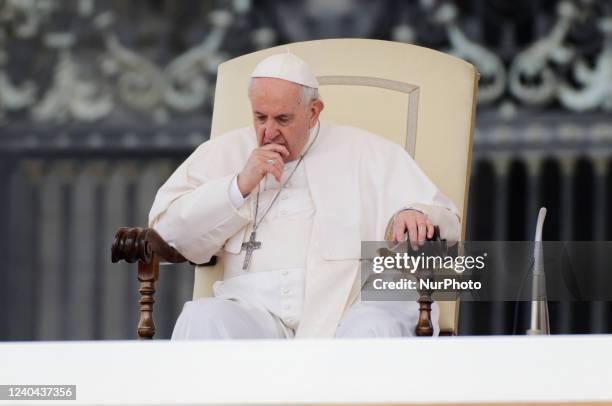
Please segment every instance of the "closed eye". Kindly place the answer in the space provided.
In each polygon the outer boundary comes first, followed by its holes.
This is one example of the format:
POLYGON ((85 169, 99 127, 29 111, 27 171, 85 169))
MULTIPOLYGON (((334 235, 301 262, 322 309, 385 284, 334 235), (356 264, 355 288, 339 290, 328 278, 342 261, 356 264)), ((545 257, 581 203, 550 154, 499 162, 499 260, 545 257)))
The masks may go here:
POLYGON ((277 115, 276 120, 282 125, 289 123, 293 117, 293 116, 283 114, 283 115, 278 116, 277 115))

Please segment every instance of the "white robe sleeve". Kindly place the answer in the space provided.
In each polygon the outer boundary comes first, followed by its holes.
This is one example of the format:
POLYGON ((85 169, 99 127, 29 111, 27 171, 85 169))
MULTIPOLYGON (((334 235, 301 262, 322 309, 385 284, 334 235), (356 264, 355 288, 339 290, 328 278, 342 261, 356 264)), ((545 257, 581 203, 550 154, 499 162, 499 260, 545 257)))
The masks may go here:
POLYGON ((250 214, 246 203, 236 209, 230 198, 230 189, 235 173, 211 178, 202 162, 206 162, 213 153, 214 148, 204 143, 176 170, 158 191, 149 215, 149 226, 154 228, 166 241, 188 259, 198 264, 208 262, 221 248, 228 239, 250 222, 250 214), (194 162, 198 162, 196 174, 193 168, 194 162))
POLYGON ((460 216, 456 207, 433 183, 418 166, 412 158, 404 149, 388 141, 383 141, 375 148, 369 148, 367 154, 361 159, 369 165, 370 182, 376 191, 376 196, 369 196, 370 200, 376 199, 376 204, 372 208, 377 207, 379 221, 377 225, 376 235, 383 235, 388 222, 397 212, 407 208, 413 208, 426 214, 432 223, 439 226, 441 238, 454 243, 459 240, 461 231, 460 222, 460 216))
MULTIPOLYGON (((423 212, 433 224, 439 226, 440 233, 440 237, 450 242, 455 242, 459 240, 461 235, 460 216, 447 207, 436 205, 430 205, 419 203, 414 203, 407 207, 412 208, 423 212)), ((446 198, 443 194, 440 196, 446 198)))

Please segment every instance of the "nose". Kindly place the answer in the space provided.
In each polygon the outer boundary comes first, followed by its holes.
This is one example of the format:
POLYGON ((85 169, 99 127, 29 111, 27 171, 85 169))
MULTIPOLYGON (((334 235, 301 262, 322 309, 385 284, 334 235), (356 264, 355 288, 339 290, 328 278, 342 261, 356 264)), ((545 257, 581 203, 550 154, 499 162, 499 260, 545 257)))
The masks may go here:
POLYGON ((271 142, 272 142, 276 139, 279 134, 278 127, 275 123, 271 123, 269 122, 264 125, 265 132, 264 130, 264 143, 271 142))

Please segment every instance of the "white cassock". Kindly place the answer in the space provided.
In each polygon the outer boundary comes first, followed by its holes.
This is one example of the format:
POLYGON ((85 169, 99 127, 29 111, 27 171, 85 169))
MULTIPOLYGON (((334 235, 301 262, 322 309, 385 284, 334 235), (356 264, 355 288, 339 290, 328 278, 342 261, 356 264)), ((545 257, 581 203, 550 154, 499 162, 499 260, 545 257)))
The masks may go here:
MULTIPOLYGON (((222 255, 224 263, 224 280, 214 283, 214 297, 187 302, 176 324, 172 339, 199 338, 258 338, 403 336, 412 335, 418 315, 417 302, 368 302, 359 300, 361 241, 382 241, 388 221, 401 208, 413 208, 424 212, 434 224, 439 225, 442 238, 452 241, 458 240, 460 231, 457 209, 430 181, 401 147, 378 136, 357 128, 321 123, 319 136, 257 229, 257 241, 261 241, 261 248, 254 251, 248 270, 242 270, 245 253, 240 247, 251 235, 257 192, 253 191, 245 200, 237 192, 236 177, 257 145, 253 128, 243 128, 223 135, 201 145, 175 172, 159 190, 150 213, 150 226, 155 228, 165 240, 192 262, 205 263, 214 255, 222 255)), ((260 182, 258 222, 279 189, 279 183, 270 175, 260 182)), ((282 182, 286 180, 297 164, 297 160, 285 164, 282 182)), ((434 305, 433 322, 437 333, 437 307, 434 305)), ((310 141, 314 140, 316 125, 310 133, 310 141)))

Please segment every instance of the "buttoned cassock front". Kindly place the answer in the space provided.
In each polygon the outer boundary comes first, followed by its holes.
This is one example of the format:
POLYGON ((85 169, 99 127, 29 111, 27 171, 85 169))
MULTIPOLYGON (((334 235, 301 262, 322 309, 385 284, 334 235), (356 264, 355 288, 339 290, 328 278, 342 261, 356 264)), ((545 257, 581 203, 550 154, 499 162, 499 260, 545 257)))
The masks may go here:
MULTIPOLYGON (((270 174, 261 182, 259 199, 257 240, 261 242, 261 248, 254 251, 248 270, 242 270, 245 254, 241 249, 242 240, 250 236, 253 225, 249 224, 243 233, 238 233, 226 243, 222 253, 224 262, 224 281, 216 282, 213 289, 215 297, 230 299, 240 299, 249 303, 256 303, 269 311, 281 320, 284 327, 286 337, 293 337, 301 316, 303 302, 306 259, 315 210, 310 194, 304 166, 295 161, 286 163, 281 181, 285 186, 279 193, 280 185, 270 174), (278 197, 272 206, 271 203, 278 192, 278 197)), ((251 217, 255 215, 256 191, 243 203, 249 205, 251 217)))
MULTIPOLYGON (((332 337, 344 312, 359 294, 359 267, 361 241, 383 240, 388 221, 400 208, 411 207, 424 211, 433 223, 440 226, 442 238, 457 240, 460 232, 457 209, 429 180, 401 147, 378 136, 357 128, 321 123, 319 136, 302 163, 314 209, 312 227, 306 251, 304 298, 296 337, 332 337)), ((232 205, 228 192, 235 175, 241 171, 253 149, 258 146, 253 128, 242 128, 223 135, 201 145, 175 172, 159 190, 150 213, 149 223, 173 246, 187 258, 195 263, 203 263, 222 250, 237 253, 250 232, 253 213, 249 201, 253 200, 254 192, 239 209, 232 205)), ((279 230, 290 237, 292 230, 279 230)), ((251 267, 256 266, 257 249, 251 267)), ((258 240, 267 243, 258 233, 258 240)))

